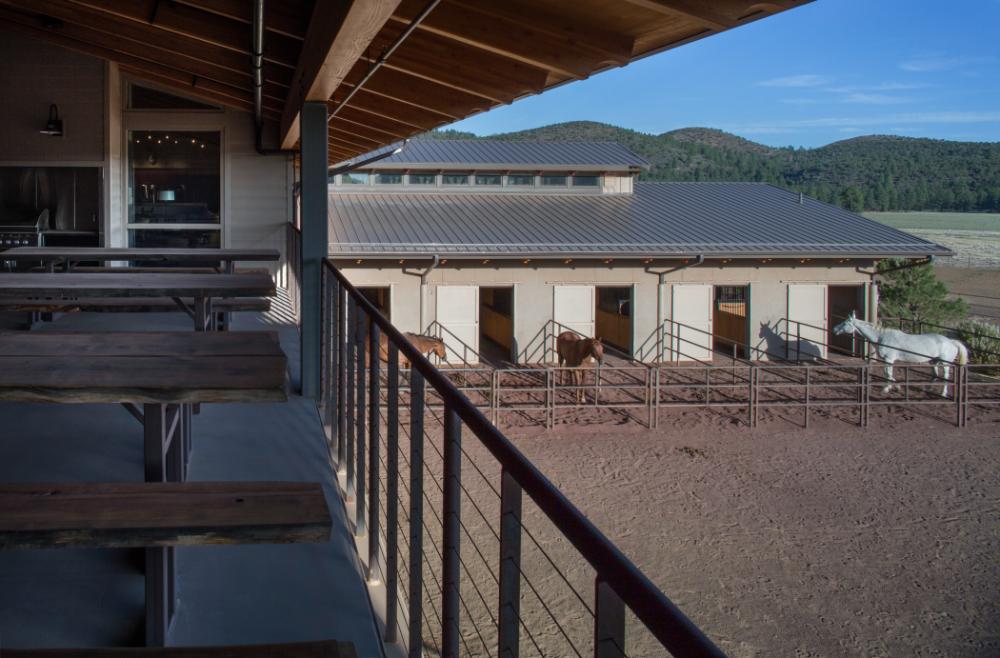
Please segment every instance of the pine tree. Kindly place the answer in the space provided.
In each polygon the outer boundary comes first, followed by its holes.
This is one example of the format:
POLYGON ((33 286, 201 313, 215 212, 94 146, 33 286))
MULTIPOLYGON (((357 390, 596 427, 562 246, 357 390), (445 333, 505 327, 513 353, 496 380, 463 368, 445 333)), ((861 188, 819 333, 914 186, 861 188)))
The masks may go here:
POLYGON ((906 259, 890 259, 881 262, 878 267, 880 284, 879 312, 881 317, 901 318, 917 322, 944 324, 961 320, 968 314, 968 304, 962 299, 947 299, 947 287, 936 277, 931 264, 892 270, 907 263, 906 259))

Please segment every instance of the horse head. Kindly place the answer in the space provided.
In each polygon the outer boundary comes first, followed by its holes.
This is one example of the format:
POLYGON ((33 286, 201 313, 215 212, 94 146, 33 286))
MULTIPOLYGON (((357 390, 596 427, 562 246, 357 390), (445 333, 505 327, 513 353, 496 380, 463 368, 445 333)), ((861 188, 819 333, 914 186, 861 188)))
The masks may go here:
POLYGON ((834 327, 833 332, 836 335, 853 334, 856 330, 856 314, 854 310, 852 310, 846 319, 834 327))
POLYGON ((444 341, 436 341, 432 348, 432 352, 444 361, 447 361, 447 352, 446 347, 444 341))
POLYGON ((590 350, 589 355, 595 359, 599 364, 603 362, 603 344, 601 338, 598 337, 590 341, 590 350))

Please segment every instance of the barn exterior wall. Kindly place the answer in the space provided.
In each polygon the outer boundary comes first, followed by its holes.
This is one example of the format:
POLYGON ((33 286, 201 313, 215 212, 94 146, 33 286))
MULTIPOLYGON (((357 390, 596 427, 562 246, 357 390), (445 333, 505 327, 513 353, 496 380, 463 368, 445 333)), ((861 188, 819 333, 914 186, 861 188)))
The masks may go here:
POLYGON ((761 322, 772 326, 787 315, 787 287, 788 283, 867 284, 868 276, 856 271, 855 264, 839 266, 736 265, 690 267, 667 274, 661 288, 656 274, 650 274, 641 266, 540 266, 475 265, 456 267, 445 264, 428 275, 425 299, 424 327, 420 327, 420 279, 415 274, 421 267, 414 267, 408 275, 395 263, 379 267, 373 262, 360 265, 350 262, 338 262, 347 278, 356 286, 391 286, 393 323, 402 330, 418 332, 435 320, 436 285, 514 286, 514 340, 520 360, 532 360, 540 355, 537 350, 528 352, 538 341, 538 333, 553 314, 553 286, 563 284, 581 284, 601 286, 634 286, 633 321, 633 347, 636 352, 655 330, 659 322, 670 317, 671 285, 675 283, 708 283, 718 285, 750 285, 749 314, 751 345, 763 345, 758 333, 761 322))

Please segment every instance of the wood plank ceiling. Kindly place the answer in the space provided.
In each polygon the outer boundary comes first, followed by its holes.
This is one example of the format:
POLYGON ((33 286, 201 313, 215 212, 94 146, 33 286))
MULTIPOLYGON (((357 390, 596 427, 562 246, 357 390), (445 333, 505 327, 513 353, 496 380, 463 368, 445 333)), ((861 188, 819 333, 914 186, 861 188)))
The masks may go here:
MULTIPOLYGON (((541 91, 804 4, 805 0, 441 0, 342 108, 337 108, 428 4, 426 0, 270 0, 265 5, 263 117, 281 125, 286 144, 294 143, 298 104, 312 92, 330 96, 329 148, 331 161, 342 160, 541 91)), ((209 102, 247 111, 254 109, 251 58, 253 2, 243 0, 0 0, 0 30, 17 31, 70 49, 116 62, 128 75, 209 102)))

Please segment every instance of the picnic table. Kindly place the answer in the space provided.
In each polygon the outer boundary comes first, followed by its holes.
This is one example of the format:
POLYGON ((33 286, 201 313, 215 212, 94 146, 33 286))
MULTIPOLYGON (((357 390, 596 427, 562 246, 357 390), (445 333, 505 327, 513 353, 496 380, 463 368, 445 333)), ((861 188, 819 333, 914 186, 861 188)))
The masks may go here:
MULTIPOLYGON (((222 402, 278 402, 286 400, 286 359, 275 332, 241 332, 237 334, 212 332, 70 333, 50 332, 0 332, 0 401, 82 403, 121 403, 142 423, 144 442, 144 473, 146 482, 185 482, 191 445, 191 404, 222 402)), ((160 547, 147 549, 146 594, 147 642, 155 645, 163 643, 175 603, 173 547, 160 547)))
POLYGON ((275 282, 268 274, 248 273, 203 274, 180 272, 125 272, 120 273, 83 273, 21 272, 0 274, 0 298, 60 299, 142 297, 159 297, 170 298, 193 319, 196 331, 207 331, 213 327, 213 298, 271 297, 276 294, 275 282))
POLYGON ((107 262, 128 261, 157 262, 168 264, 181 262, 188 263, 199 263, 208 266, 219 266, 224 273, 233 273, 236 261, 251 261, 256 262, 279 261, 280 253, 274 249, 239 249, 229 248, 209 249, 187 248, 101 248, 79 247, 17 247, 1 252, 0 261, 42 262, 53 272, 59 265, 66 271, 72 271, 75 265, 81 262, 107 262))

